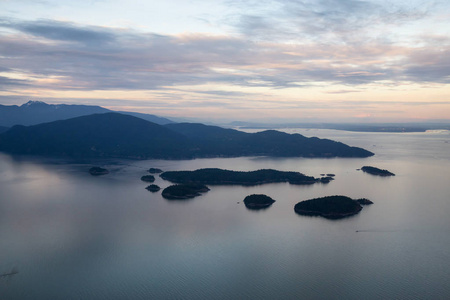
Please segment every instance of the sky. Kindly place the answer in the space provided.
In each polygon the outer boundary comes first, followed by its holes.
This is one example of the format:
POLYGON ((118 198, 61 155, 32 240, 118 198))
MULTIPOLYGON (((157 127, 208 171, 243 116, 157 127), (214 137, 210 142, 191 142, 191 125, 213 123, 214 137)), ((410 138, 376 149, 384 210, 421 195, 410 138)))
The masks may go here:
POLYGON ((303 122, 392 122, 436 120, 450 120, 450 1, 312 0, 222 0, 171 0, 163 1, 141 0, 0 0, 0 105, 20 105, 30 100, 38 100, 54 104, 79 104, 98 105, 114 110, 134 111, 168 117, 184 117, 205 120, 237 120, 303 122))

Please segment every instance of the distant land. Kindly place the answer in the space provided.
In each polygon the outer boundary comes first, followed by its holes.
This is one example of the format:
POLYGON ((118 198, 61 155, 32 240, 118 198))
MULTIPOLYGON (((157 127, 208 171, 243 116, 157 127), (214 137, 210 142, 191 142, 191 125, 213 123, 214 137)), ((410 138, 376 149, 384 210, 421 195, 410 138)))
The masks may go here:
MULTIPOLYGON (((133 116, 162 125, 184 122, 190 118, 174 117, 170 119, 163 117, 144 113, 124 111, 113 111, 100 106, 90 105, 66 104, 48 104, 42 101, 29 101, 21 105, 0 105, 0 133, 6 130, 3 127, 9 128, 15 125, 23 125, 27 126, 67 119, 93 114, 112 112, 116 112, 133 116)), ((229 123, 224 123, 221 127, 244 129, 268 129, 291 128, 320 129, 328 129, 363 132, 423 132, 429 130, 450 130, 450 123, 443 120, 433 120, 435 121, 413 122, 385 123, 342 123, 318 122, 268 123, 245 121, 236 121, 229 123)), ((212 124, 210 119, 207 123, 212 124)))
MULTIPOLYGON (((30 101, 20 106, 14 105, 0 105, 0 126, 9 127, 16 125, 23 125, 27 126, 67 119, 82 116, 101 113, 115 112, 99 106, 85 105, 50 104, 40 101, 30 101)), ((172 123, 172 121, 168 119, 148 114, 129 112, 121 112, 119 113, 127 114, 162 125, 172 123)))
POLYGON ((226 125, 226 127, 230 127, 244 129, 268 129, 291 128, 318 129, 330 129, 347 131, 362 132, 424 132, 428 130, 450 130, 450 122, 416 122, 394 123, 279 123, 275 124, 263 123, 243 122, 235 121, 226 125))
POLYGON ((254 133, 247 133, 236 130, 200 124, 184 123, 161 125, 135 117, 118 113, 95 114, 30 126, 17 125, 0 135, 0 150, 8 153, 71 157, 110 157, 140 159, 185 159, 215 157, 263 156, 282 157, 327 157, 368 157, 375 154, 367 150, 327 139, 321 139, 314 137, 308 138, 298 134, 289 134, 273 130, 254 133))

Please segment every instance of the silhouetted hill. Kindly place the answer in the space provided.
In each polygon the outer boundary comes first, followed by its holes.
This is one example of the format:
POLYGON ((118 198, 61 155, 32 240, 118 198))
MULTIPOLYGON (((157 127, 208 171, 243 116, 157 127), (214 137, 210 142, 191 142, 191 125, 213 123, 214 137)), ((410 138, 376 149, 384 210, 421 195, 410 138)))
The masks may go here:
POLYGON ((209 157, 265 156, 294 157, 366 157, 374 154, 369 151, 329 140, 314 138, 307 138, 298 134, 293 135, 271 130, 254 134, 246 133, 235 130, 200 124, 171 124, 163 126, 131 116, 115 113, 106 113, 80 117, 36 125, 28 127, 17 125, 0 135, 0 151, 21 154, 46 155, 59 155, 77 157, 122 157, 143 159, 150 158, 179 159, 209 157))
POLYGON ((0 126, 0 133, 2 133, 8 130, 9 128, 8 127, 0 126))
MULTIPOLYGON (((20 106, 14 105, 9 106, 5 105, 0 105, 0 126, 11 127, 15 125, 23 125, 27 126, 50 122, 59 120, 63 120, 81 116, 102 113, 115 112, 99 106, 83 105, 50 104, 39 101, 30 101, 20 106)), ((173 122, 168 119, 148 114, 144 114, 131 112, 119 112, 121 113, 135 116, 145 120, 160 124, 167 124, 173 122)))
POLYGON ((298 134, 289 134, 282 132, 271 130, 255 133, 247 133, 231 129, 225 129, 221 127, 190 123, 167 124, 166 127, 182 134, 193 140, 199 148, 198 153, 204 156, 210 155, 217 156, 254 156, 299 157, 365 157, 372 156, 373 153, 364 149, 355 147, 351 147, 342 143, 326 139, 321 139, 314 137, 308 138, 298 134))
POLYGON ((67 120, 58 121, 26 127, 18 124, 0 136, 0 150, 19 154, 60 155, 76 157, 109 157, 150 158, 189 158, 189 154, 184 150, 188 142, 187 138, 160 125, 131 116, 115 113, 107 113, 79 117, 67 120))
MULTIPOLYGON (((148 114, 133 112, 121 111, 117 111, 117 113, 125 114, 128 115, 140 118, 160 125, 164 125, 173 123, 174 122, 166 118, 157 116, 156 115, 148 114)), ((114 111, 109 111, 112 112, 116 112, 114 111)))

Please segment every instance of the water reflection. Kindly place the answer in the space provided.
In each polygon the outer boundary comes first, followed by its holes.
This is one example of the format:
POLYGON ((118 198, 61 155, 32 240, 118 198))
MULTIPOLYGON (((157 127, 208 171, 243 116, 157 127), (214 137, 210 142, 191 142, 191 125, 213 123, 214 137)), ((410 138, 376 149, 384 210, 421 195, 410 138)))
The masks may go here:
MULTIPOLYGON (((359 147, 367 147, 377 155, 364 159, 244 158, 201 159, 186 161, 119 161, 105 160, 94 164, 107 167, 111 172, 106 176, 94 177, 87 172, 94 162, 67 161, 55 159, 19 158, 0 154, 0 272, 7 272, 16 266, 20 271, 6 284, 0 283, 0 295, 6 299, 162 299, 173 298, 196 299, 242 299, 297 299, 301 294, 304 299, 384 299, 389 298, 444 299, 450 292, 447 282, 450 278, 450 258, 447 250, 450 245, 449 197, 450 155, 447 133, 411 134, 366 134, 324 131, 322 137, 334 138, 359 147), (248 187, 236 186, 212 186, 209 192, 188 202, 174 202, 163 199, 160 193, 149 193, 140 178, 150 166, 165 170, 192 170, 209 167, 247 171, 267 168, 299 172, 316 177, 328 173, 336 174, 335 180, 326 185, 320 184, 300 186, 279 183, 248 187), (330 195, 345 195, 355 199, 367 198, 376 202, 353 217, 336 221, 296 215, 292 207, 300 201, 330 195), (256 213, 245 208, 243 200, 249 194, 266 194, 277 201, 270 208, 256 213), (397 176, 390 178, 373 177, 356 170, 364 165, 371 165, 392 171, 397 176)), ((171 184, 156 176, 155 183, 163 189, 171 184)))

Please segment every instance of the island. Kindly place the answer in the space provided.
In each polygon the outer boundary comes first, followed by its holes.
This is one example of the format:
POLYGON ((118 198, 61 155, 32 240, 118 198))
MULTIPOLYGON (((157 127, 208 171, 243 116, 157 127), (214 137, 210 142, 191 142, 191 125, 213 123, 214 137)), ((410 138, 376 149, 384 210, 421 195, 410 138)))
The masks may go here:
POLYGON ((99 167, 92 167, 89 169, 89 173, 94 176, 104 175, 109 174, 109 171, 107 169, 99 167))
POLYGON ((291 184, 304 185, 321 182, 322 178, 315 178, 311 176, 307 176, 299 172, 285 171, 281 171, 270 169, 264 169, 253 171, 234 171, 215 168, 206 168, 193 171, 167 171, 161 174, 160 177, 165 180, 175 183, 192 183, 214 185, 242 185, 247 186, 271 183, 287 182, 291 184))
POLYGON ((329 219, 338 219, 348 217, 354 215, 358 213, 363 209, 359 202, 346 196, 334 195, 302 201, 296 204, 294 208, 295 212, 301 215, 316 216, 320 216, 329 219))
POLYGON ((172 200, 179 200, 190 199, 201 195, 201 194, 206 192, 210 190, 207 186, 199 184, 176 184, 178 185, 173 185, 166 188, 162 191, 162 195, 165 199, 172 200))
POLYGON ((325 184, 330 182, 330 181, 334 180, 334 177, 328 176, 324 176, 326 177, 321 177, 320 180, 321 183, 325 183, 325 184))
POLYGON ((141 180, 145 182, 153 182, 155 181, 155 177, 152 175, 145 175, 141 177, 141 180))
POLYGON ((157 192, 161 189, 160 188, 159 186, 155 184, 152 184, 148 186, 147 185, 146 189, 151 192, 157 192))
POLYGON ((266 195, 262 194, 251 194, 253 195, 246 196, 244 200, 243 201, 245 205, 248 209, 255 210, 265 209, 272 205, 275 201, 270 197, 266 195))
POLYGON ((163 172, 161 169, 157 168, 151 168, 147 171, 151 174, 158 174, 163 172))
POLYGON ((373 175, 386 177, 387 176, 395 176, 395 174, 389 171, 384 169, 380 169, 375 167, 369 166, 363 166, 361 169, 362 171, 370 174, 373 175))

